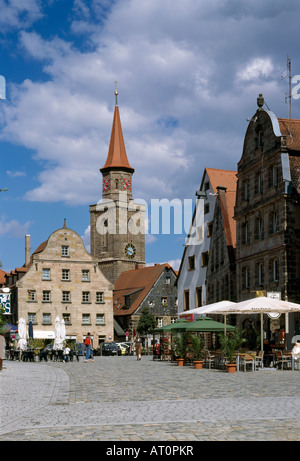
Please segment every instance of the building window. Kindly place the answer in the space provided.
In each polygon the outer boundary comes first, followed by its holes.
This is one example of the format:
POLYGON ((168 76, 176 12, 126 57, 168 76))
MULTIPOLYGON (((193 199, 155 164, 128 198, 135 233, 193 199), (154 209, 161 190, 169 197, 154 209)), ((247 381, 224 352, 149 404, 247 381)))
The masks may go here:
POLYGON ((90 303, 90 292, 82 292, 82 303, 90 303))
POLYGON ((244 195, 243 197, 245 201, 248 201, 249 199, 249 186, 248 181, 244 183, 244 195))
POLYGON ((71 314, 67 313, 63 313, 62 316, 63 319, 65 323, 65 325, 71 325, 71 314))
POLYGON ((201 307, 202 305, 202 287, 197 287, 196 290, 196 307, 201 307))
POLYGON ((156 321, 157 319, 157 327, 159 328, 163 326, 163 319, 161 317, 157 317, 156 321))
POLYGON ((210 210, 210 208, 209 204, 205 204, 204 207, 204 214, 208 214, 210 210))
POLYGON ((36 315, 36 313, 28 313, 28 323, 31 322, 33 323, 31 324, 37 324, 36 315))
POLYGON ((71 302, 71 300, 70 291, 63 291, 62 294, 62 302, 71 302))
POLYGON ((42 303, 43 302, 51 302, 51 292, 49 291, 43 291, 42 303))
POLYGON ((104 325, 105 323, 105 319, 104 314, 96 314, 96 325, 104 325))
POLYGON ((209 222, 208 224, 207 222, 207 237, 211 237, 212 233, 213 226, 213 222, 209 222))
POLYGON ((104 293, 102 292, 96 292, 96 303, 104 303, 104 293))
POLYGON ((171 283, 171 277, 170 276, 166 276, 165 280, 165 284, 168 285, 172 284, 171 283))
POLYGON ((48 324, 47 325, 51 324, 51 314, 49 313, 43 313, 42 323, 44 324, 48 324))
POLYGON ((278 170, 277 166, 273 166, 272 171, 272 185, 275 186, 277 185, 278 181, 278 170))
POLYGON ((274 259, 272 265, 272 281, 273 281, 277 282, 278 280, 278 263, 277 259, 274 259))
POLYGON ((262 175, 260 172, 257 177, 257 193, 259 193, 259 194, 263 192, 262 187, 262 175))
POLYGON ((259 132, 258 130, 257 143, 256 147, 258 148, 262 148, 263 146, 263 132, 260 130, 259 132))
POLYGON ((62 280, 65 281, 70 281, 70 270, 68 269, 62 269, 62 280))
POLYGON ((208 251, 204 252, 203 252, 201 256, 201 263, 202 267, 206 267, 208 265, 208 261, 209 253, 208 251))
POLYGON ((163 307, 167 307, 168 305, 168 297, 164 296, 162 297, 161 298, 161 304, 163 307))
POLYGON ((248 223, 244 223, 242 226, 242 240, 243 244, 248 244, 249 242, 249 227, 248 223))
POLYGON ((82 325, 89 325, 91 324, 90 319, 90 314, 82 314, 82 325))
POLYGON ((28 290, 27 293, 27 301, 30 302, 36 302, 36 290, 28 290))
POLYGON ((273 212, 272 221, 272 229, 273 233, 276 233, 278 230, 278 216, 277 212, 273 212))
POLYGON ((256 285, 262 286, 264 281, 264 272, 263 267, 264 269, 263 263, 258 263, 256 266, 256 285))
POLYGON ((50 274, 51 276, 50 269, 45 268, 45 270, 43 267, 42 272, 42 280, 50 280, 50 274))
POLYGON ((88 270, 82 270, 82 280, 83 282, 87 282, 90 281, 90 271, 88 270))
POLYGON ((69 257, 69 246, 63 245, 61 248, 61 256, 64 257, 69 257))
POLYGON ((242 287, 245 289, 249 289, 250 285, 250 274, 249 267, 244 267, 242 270, 242 287))
POLYGON ((195 270, 195 255, 188 257, 188 270, 195 270))
POLYGON ((185 290, 184 293, 184 311, 189 310, 190 308, 189 294, 189 290, 185 290))

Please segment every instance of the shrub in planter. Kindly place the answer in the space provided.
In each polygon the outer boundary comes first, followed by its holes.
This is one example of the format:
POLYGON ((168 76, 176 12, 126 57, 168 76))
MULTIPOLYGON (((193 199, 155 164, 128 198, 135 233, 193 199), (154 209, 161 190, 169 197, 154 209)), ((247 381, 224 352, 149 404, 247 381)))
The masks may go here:
POLYGON ((184 361, 185 361, 188 348, 188 334, 184 332, 182 333, 178 333, 174 335, 173 342, 173 350, 176 357, 177 358, 184 359, 184 361))
POLYGON ((221 334, 220 337, 220 341, 221 349, 225 359, 227 360, 229 365, 235 364, 235 353, 240 347, 245 340, 242 337, 241 331, 237 330, 232 333, 227 334, 229 335, 221 334))
POLYGON ((202 366, 204 355, 204 342, 203 338, 199 335, 191 334, 189 337, 189 346, 188 348, 191 353, 194 360, 194 364, 195 368, 202 368, 202 366))

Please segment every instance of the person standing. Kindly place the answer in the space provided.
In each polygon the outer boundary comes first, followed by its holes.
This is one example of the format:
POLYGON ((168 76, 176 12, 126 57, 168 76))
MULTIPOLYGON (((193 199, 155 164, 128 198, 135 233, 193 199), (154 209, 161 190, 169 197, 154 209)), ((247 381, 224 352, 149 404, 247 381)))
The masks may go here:
POLYGON ((90 332, 88 332, 86 337, 84 341, 84 343, 86 347, 86 358, 85 362, 88 362, 88 359, 91 358, 92 358, 92 362, 94 362, 92 352, 92 339, 90 335, 90 332))
POLYGON ((142 343, 142 341, 139 335, 138 333, 135 339, 135 346, 137 358, 137 360, 141 360, 142 343))

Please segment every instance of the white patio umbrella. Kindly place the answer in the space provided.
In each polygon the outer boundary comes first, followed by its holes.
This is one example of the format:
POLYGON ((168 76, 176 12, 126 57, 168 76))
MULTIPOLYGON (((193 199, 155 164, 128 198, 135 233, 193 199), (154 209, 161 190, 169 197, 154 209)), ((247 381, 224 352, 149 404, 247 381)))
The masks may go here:
POLYGON ((224 317, 224 333, 226 333, 226 320, 227 310, 234 307, 237 303, 228 300, 224 300, 222 301, 221 301, 204 306, 193 309, 179 313, 179 317, 184 316, 184 314, 197 314, 202 315, 212 313, 210 314, 215 314, 218 309, 218 314, 222 314, 224 317))
POLYGON ((263 350, 263 313, 271 313, 276 314, 285 313, 296 312, 300 311, 300 304, 290 302, 262 296, 239 302, 234 305, 223 308, 216 308, 210 313, 227 315, 230 314, 250 314, 261 313, 261 350, 263 350))
POLYGON ((60 349, 63 347, 61 346, 60 333, 61 323, 59 318, 58 315, 55 319, 55 337, 53 349, 56 350, 60 349))
POLYGON ((237 303, 231 301, 223 300, 225 301, 221 301, 207 305, 195 308, 190 310, 184 311, 179 313, 179 317, 183 316, 187 314, 200 314, 198 315, 213 313, 217 309, 224 309, 229 308, 236 305, 237 303))
POLYGON ((65 340, 66 336, 66 333, 65 322, 63 318, 60 323, 60 338, 62 346, 63 348, 63 344, 65 340))
POLYGON ((24 318, 20 318, 18 324, 18 334, 19 338, 18 343, 18 347, 19 347, 21 351, 24 351, 26 349, 27 343, 27 327, 26 322, 24 318))

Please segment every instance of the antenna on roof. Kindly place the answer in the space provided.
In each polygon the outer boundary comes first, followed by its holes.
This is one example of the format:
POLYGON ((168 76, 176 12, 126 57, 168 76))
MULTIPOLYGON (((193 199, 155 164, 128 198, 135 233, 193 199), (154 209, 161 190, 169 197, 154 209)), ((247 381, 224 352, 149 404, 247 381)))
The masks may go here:
POLYGON ((287 56, 287 75, 283 76, 281 76, 281 79, 289 78, 289 89, 288 96, 285 92, 285 102, 286 104, 288 99, 289 109, 289 134, 292 139, 291 126, 291 104, 292 100, 291 89, 291 83, 292 79, 291 72, 291 60, 289 56, 287 56))

